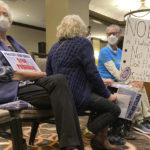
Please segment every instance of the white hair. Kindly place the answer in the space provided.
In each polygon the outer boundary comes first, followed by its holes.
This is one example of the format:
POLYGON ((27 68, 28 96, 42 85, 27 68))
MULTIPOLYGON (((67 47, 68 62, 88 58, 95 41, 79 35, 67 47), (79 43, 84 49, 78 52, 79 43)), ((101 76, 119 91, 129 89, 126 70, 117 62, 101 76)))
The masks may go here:
POLYGON ((111 25, 106 28, 106 33, 107 33, 109 29, 114 28, 115 28, 120 35, 121 31, 121 30, 119 26, 114 24, 111 25))
POLYGON ((87 27, 84 22, 81 18, 80 16, 76 15, 69 15, 65 16, 62 20, 61 23, 57 28, 57 32, 56 36, 60 39, 66 38, 65 39, 77 37, 76 36, 82 37, 86 37, 87 33, 87 27))
POLYGON ((0 7, 2 7, 6 9, 10 18, 11 24, 12 22, 12 15, 10 9, 10 8, 7 3, 3 2, 5 1, 0 0, 0 7))

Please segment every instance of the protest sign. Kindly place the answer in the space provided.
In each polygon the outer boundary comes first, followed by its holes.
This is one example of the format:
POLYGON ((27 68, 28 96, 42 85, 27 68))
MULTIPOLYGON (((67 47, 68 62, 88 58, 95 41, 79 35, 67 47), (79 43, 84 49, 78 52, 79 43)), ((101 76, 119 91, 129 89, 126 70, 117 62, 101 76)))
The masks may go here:
POLYGON ((123 46, 123 50, 121 64, 121 80, 124 81, 142 81, 149 82, 150 80, 150 20, 144 20, 132 18, 128 18, 127 22, 126 23, 125 33, 123 46))
POLYGON ((131 97, 132 96, 117 93, 115 95, 117 96, 118 102, 119 103, 117 103, 121 110, 121 113, 119 117, 120 118, 126 119, 126 115, 130 101, 131 97))
POLYGON ((118 104, 121 109, 121 113, 120 118, 123 118, 128 120, 132 120, 133 118, 138 105, 141 97, 141 94, 137 92, 133 91, 130 89, 128 89, 120 87, 121 88, 118 88, 117 94, 118 100, 118 104))
POLYGON ((32 71, 30 72, 35 71, 41 71, 37 65, 29 54, 14 52, 5 51, 1 51, 2 53, 9 63, 14 70, 15 71, 32 71))

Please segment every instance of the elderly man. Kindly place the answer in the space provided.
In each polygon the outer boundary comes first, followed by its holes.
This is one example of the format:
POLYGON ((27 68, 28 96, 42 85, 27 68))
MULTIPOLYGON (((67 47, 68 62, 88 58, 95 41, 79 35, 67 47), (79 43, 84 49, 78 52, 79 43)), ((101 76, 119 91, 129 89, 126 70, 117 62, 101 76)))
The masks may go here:
MULTIPOLYGON (((106 79, 110 79, 114 81, 119 81, 120 79, 120 65, 122 53, 122 50, 119 48, 117 46, 120 36, 120 27, 116 25, 111 25, 107 27, 106 32, 108 40, 108 42, 107 46, 106 46, 100 50, 98 62, 98 70, 101 77, 106 79)), ((131 85, 132 85, 132 89, 136 91, 139 91, 141 87, 142 89, 142 99, 138 109, 133 120, 134 120, 135 124, 135 128, 140 131, 146 133, 150 133, 150 125, 147 120, 150 115, 150 109, 147 96, 146 97, 146 92, 144 87, 142 87, 142 83, 140 82, 135 82, 137 81, 131 83, 127 83, 131 85)), ((127 124, 130 124, 129 121, 127 124)), ((125 127, 125 129, 127 128, 129 127, 125 127)), ((130 125, 126 125, 128 126, 130 125)))

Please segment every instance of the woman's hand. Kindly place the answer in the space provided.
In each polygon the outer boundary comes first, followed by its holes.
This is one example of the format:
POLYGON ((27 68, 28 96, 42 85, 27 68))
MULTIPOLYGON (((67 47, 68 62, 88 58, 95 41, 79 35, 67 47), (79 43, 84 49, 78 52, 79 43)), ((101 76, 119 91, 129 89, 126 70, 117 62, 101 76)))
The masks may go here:
POLYGON ((42 77, 45 77, 46 75, 46 73, 44 72, 31 72, 19 71, 15 71, 13 75, 12 80, 22 81, 27 80, 33 80, 38 79, 42 77))
POLYGON ((103 79, 104 84, 107 86, 110 86, 115 82, 111 79, 103 79))
POLYGON ((109 98, 108 99, 108 100, 113 102, 116 103, 117 103, 118 100, 116 95, 112 94, 111 94, 109 98))

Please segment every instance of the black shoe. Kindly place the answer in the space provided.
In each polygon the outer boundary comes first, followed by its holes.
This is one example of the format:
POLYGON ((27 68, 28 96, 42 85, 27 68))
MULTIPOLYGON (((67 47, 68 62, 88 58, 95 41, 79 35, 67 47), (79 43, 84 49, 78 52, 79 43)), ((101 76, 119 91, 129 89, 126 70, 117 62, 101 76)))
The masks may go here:
POLYGON ((120 136, 118 135, 109 135, 108 137, 109 141, 111 144, 120 145, 124 145, 126 142, 126 140, 120 136))
POLYGON ((144 119, 143 123, 142 123, 146 128, 150 129, 150 120, 148 120, 144 119))
POLYGON ((124 120, 123 124, 124 122, 124 126, 122 130, 122 135, 125 139, 130 140, 135 140, 136 138, 134 134, 131 129, 131 126, 132 122, 127 120, 124 120))

